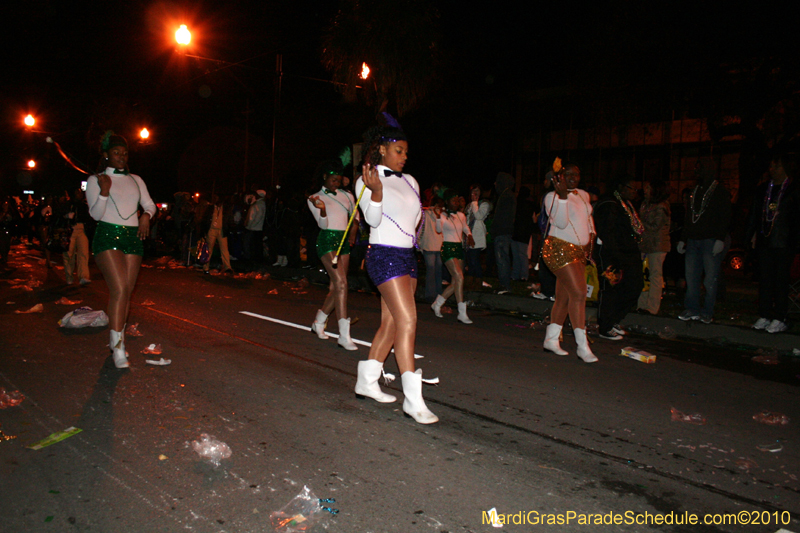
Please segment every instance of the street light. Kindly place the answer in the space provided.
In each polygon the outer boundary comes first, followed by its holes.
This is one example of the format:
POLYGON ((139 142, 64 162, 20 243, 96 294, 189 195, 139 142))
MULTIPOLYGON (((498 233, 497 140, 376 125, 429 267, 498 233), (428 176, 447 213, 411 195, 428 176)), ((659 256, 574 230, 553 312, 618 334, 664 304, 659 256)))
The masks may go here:
POLYGON ((140 137, 142 140, 146 140, 149 138, 150 134, 150 133, 147 128, 142 128, 142 129, 139 133, 140 137))
POLYGON ((191 41, 191 33, 188 29, 186 24, 182 24, 179 28, 175 33, 175 39, 177 43, 184 46, 188 46, 191 41))
POLYGON ((31 169, 35 168, 36 164, 36 162, 32 159, 28 161, 27 166, 31 169))
POLYGON ((370 69, 368 65, 364 62, 362 64, 362 69, 359 77, 364 80, 368 78, 370 73, 370 69))
POLYGON ((28 127, 33 127, 35 124, 35 118, 30 114, 28 114, 24 119, 24 124, 28 127))

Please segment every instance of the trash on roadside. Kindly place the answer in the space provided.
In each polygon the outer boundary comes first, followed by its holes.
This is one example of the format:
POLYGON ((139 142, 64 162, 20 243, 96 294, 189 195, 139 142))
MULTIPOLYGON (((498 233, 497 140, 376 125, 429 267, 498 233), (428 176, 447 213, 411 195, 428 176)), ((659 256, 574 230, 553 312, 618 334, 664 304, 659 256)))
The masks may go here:
POLYGON ((0 428, 0 442, 2 442, 12 440, 18 438, 16 437, 17 436, 5 434, 0 428))
POLYGON ((53 303, 60 305, 75 305, 79 304, 83 301, 81 300, 70 300, 67 297, 63 297, 53 303))
POLYGON ((166 455, 162 454, 161 453, 158 457, 159 460, 162 461, 167 460, 168 458, 166 455))
POLYGON ((272 295, 276 295, 278 294, 278 290, 276 289, 272 289, 266 294, 272 295))
POLYGON ((162 353, 162 348, 160 344, 150 344, 144 349, 143 349, 141 353, 146 354, 158 355, 162 353))
POLYGON ((658 331, 658 336, 663 339, 668 340, 676 338, 676 332, 671 326, 665 326, 658 331))
POLYGON ((339 510, 320 505, 326 503, 334 503, 335 499, 327 499, 323 500, 316 497, 306 485, 302 491, 281 509, 270 514, 270 522, 277 533, 293 533, 308 532, 316 524, 329 513, 334 516, 339 510))
POLYGON ((795 356, 800 356, 800 349, 796 348, 793 348, 792 351, 792 355, 795 356))
POLYGON ((652 364, 656 362, 656 356, 646 351, 637 349, 632 347, 625 347, 621 349, 620 355, 645 363, 652 364))
POLYGON ((18 405, 24 400, 24 396, 18 391, 7 391, 3 388, 0 388, 0 409, 11 407, 18 405))
POLYGON ((690 415, 685 414, 678 410, 673 407, 671 410, 671 420, 684 422, 695 425, 706 425, 707 421, 705 417, 699 413, 695 413, 690 415))
POLYGON ((740 469, 745 470, 750 470, 758 467, 757 463, 751 460, 742 458, 734 462, 740 469))
POLYGON ((758 450, 765 452, 777 453, 783 450, 783 445, 778 442, 774 443, 759 445, 757 447, 758 450))
POLYGON ((763 411, 754 415, 753 414, 753 419, 761 423, 769 425, 787 425, 789 422, 789 417, 783 414, 769 411, 763 411))
POLYGON ((307 278, 301 278, 297 283, 297 287, 300 288, 305 288, 309 286, 310 284, 307 278))
POLYGON ((148 364, 156 366, 166 366, 171 364, 171 360, 169 359, 161 358, 158 360, 151 360, 149 359, 144 361, 148 364))
POLYGON ((232 451, 228 445, 203 432, 198 440, 192 442, 193 449, 203 458, 207 459, 216 466, 220 465, 222 459, 226 459, 232 456, 232 451))
POLYGON ((126 329, 126 335, 130 337, 138 337, 145 336, 140 332, 138 328, 138 323, 133 324, 129 325, 126 329))
POLYGON ((21 284, 17 285, 11 285, 10 289, 20 289, 25 291, 32 292, 33 291, 33 287, 29 285, 24 284, 21 284))
POLYGON ((100 310, 95 311, 88 307, 82 307, 68 313, 58 322, 60 327, 71 328, 96 327, 103 327, 108 325, 109 321, 108 317, 104 311, 100 310))
POLYGON ((152 306, 156 303, 148 299, 141 303, 141 305, 146 306, 152 306))
POLYGON ((751 361, 767 365, 777 365, 780 361, 778 357, 773 355, 762 355, 758 356, 751 357, 751 361))
POLYGON ((360 317, 356 316, 351 319, 350 325, 352 326, 357 323, 360 319, 360 317))
POLYGON ((30 308, 26 310, 15 310, 16 315, 17 314, 40 313, 44 312, 43 306, 41 303, 39 303, 30 308))
POLYGON ((42 440, 27 447, 31 449, 36 450, 52 445, 81 432, 81 429, 75 427, 71 427, 61 431, 54 433, 42 440))

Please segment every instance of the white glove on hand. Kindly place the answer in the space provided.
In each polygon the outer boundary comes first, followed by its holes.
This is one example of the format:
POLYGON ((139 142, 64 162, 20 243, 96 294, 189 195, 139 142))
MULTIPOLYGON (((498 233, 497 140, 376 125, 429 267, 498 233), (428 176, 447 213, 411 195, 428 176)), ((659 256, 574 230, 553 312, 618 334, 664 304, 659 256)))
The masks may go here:
POLYGON ((724 247, 724 242, 720 240, 716 240, 713 247, 712 251, 712 255, 716 256, 717 255, 723 251, 724 247))
POLYGON ((678 242, 676 249, 679 254, 684 254, 685 252, 685 244, 683 241, 679 241, 681 242, 678 242))

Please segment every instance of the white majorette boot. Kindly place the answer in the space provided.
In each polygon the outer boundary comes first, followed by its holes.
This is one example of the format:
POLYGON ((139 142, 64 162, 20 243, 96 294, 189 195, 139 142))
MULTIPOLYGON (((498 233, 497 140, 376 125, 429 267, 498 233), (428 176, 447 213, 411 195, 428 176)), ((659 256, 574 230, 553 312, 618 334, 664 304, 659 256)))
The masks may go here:
POLYGON ((127 358, 127 352, 125 351, 124 340, 124 331, 125 327, 124 325, 122 331, 118 331, 110 330, 110 341, 109 346, 112 351, 114 363, 117 368, 128 368, 129 364, 127 358))
POLYGON ((433 310, 436 317, 442 318, 443 316, 441 312, 441 308, 446 301, 441 295, 438 295, 435 301, 431 305, 432 310, 433 310))
POLYGON ((429 410, 426 405, 422 396, 422 370, 417 368, 416 372, 405 371, 401 376, 403 391, 405 397, 403 405, 403 410, 406 415, 412 418, 417 422, 423 424, 431 424, 439 421, 438 417, 429 410))
POLYGON ((319 339, 326 340, 329 338, 324 330, 329 315, 325 314, 321 309, 318 310, 314 321, 311 326, 311 331, 317 335, 319 339))
POLYGON ((598 358, 593 353, 591 349, 587 338, 585 329, 575 329, 573 330, 577 345, 577 354, 580 359, 587 363, 597 362, 598 358))
POLYGON ((350 336, 350 318, 343 318, 338 320, 339 332, 338 345, 345 349, 349 351, 354 351, 358 350, 357 346, 352 340, 350 336))
POLYGON ((355 388, 355 394, 358 399, 371 398, 381 403, 391 403, 396 401, 396 397, 383 392, 379 386, 378 381, 382 373, 383 364, 376 360, 365 360, 358 363, 358 373, 357 382, 355 388))
POLYGON ((562 349, 561 350, 559 339, 562 328, 562 325, 552 323, 547 326, 545 339, 543 345, 543 349, 554 353, 557 355, 566 355, 569 353, 562 349))
POLYGON ((469 318, 467 314, 467 306, 466 302, 461 302, 457 304, 458 311, 458 315, 457 319, 462 323, 466 324, 470 324, 474 323, 469 318))

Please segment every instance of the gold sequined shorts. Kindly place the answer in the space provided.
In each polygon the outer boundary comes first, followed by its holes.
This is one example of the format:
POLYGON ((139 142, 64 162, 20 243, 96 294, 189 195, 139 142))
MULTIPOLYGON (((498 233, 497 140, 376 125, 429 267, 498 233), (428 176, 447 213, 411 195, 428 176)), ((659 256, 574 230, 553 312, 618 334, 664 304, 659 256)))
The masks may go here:
POLYGON ((558 270, 572 263, 580 263, 585 265, 586 261, 586 248, 552 236, 548 236, 545 240, 542 251, 542 256, 545 263, 550 270, 555 273, 558 270))

